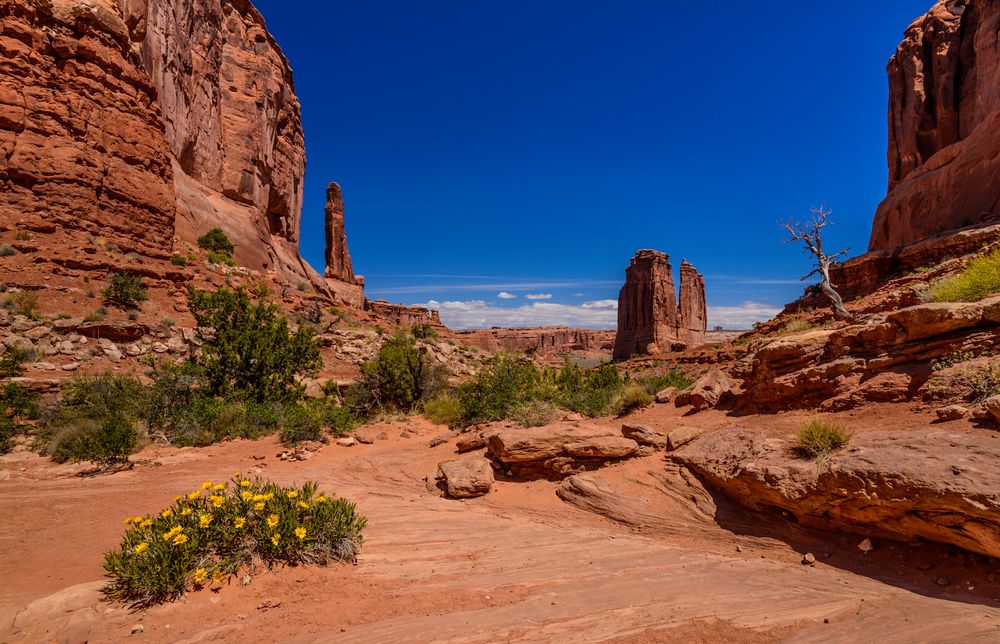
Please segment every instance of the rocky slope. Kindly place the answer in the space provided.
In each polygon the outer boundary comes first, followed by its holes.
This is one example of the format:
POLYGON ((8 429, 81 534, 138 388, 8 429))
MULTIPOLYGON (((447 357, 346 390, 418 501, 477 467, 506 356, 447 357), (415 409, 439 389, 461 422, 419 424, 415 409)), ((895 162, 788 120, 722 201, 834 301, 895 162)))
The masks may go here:
POLYGON ((875 215, 869 250, 876 251, 898 248, 965 226, 978 226, 1000 218, 1000 186, 995 179, 1000 173, 1000 159, 995 152, 1000 148, 1000 47, 995 36, 1000 22, 1000 4, 993 0, 939 0, 931 10, 912 24, 888 66, 890 95, 888 164, 889 168, 889 192, 875 215))

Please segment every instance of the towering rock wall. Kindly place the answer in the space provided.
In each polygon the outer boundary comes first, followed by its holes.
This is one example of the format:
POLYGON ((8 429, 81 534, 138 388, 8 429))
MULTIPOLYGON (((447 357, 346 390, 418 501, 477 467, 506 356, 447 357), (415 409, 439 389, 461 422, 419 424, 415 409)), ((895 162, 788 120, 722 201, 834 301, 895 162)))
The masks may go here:
POLYGON ((151 256, 169 256, 176 209, 170 155, 156 101, 156 93, 131 42, 128 27, 115 6, 96 2, 0 0, 0 223, 37 219, 33 226, 44 226, 46 230, 81 230, 151 256))
POLYGON ((889 192, 875 214, 869 250, 878 251, 903 247, 961 227, 1000 221, 1000 109, 1000 0, 939 0, 931 10, 911 25, 888 66, 890 95, 888 163, 889 167, 889 192))
POLYGON ((626 270, 626 281, 619 294, 618 325, 613 354, 616 359, 624 359, 636 354, 654 354, 704 343, 707 320, 703 278, 686 260, 682 264, 679 306, 668 255, 654 250, 639 250, 626 270))

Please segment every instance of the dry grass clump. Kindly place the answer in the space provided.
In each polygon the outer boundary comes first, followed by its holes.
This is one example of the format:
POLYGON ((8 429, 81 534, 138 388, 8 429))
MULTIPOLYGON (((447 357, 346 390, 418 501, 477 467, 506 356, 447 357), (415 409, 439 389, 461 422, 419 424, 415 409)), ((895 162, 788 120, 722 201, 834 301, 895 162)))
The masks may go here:
POLYGON ((210 481, 203 483, 201 488, 175 498, 174 503, 157 514, 125 518, 127 531, 119 548, 106 554, 104 567, 111 582, 102 590, 108 598, 140 608, 180 597, 189 589, 221 584, 244 567, 260 564, 270 567, 276 564, 325 564, 354 558, 362 542, 362 532, 367 522, 348 501, 321 494, 314 482, 298 487, 282 487, 268 481, 243 479, 238 473, 230 482, 214 484, 210 481))
POLYGON ((933 300, 939 302, 974 302, 994 294, 1000 293, 1000 248, 985 255, 974 258, 962 273, 953 277, 943 279, 931 288, 930 293, 933 300))
POLYGON ((852 436, 842 427, 832 422, 817 418, 804 424, 797 438, 795 450, 799 455, 810 459, 821 460, 836 450, 846 445, 852 436))

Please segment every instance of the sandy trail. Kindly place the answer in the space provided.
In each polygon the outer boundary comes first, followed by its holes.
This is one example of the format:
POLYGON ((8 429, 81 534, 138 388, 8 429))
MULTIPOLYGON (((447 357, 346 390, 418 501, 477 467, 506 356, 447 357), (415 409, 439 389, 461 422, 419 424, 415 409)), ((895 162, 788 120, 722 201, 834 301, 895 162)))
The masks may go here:
MULTIPOLYGON (((0 475, 0 511, 5 519, 0 535, 0 567, 5 581, 0 592, 0 641, 210 641, 467 642, 506 641, 881 641, 997 641, 1000 637, 1000 609, 995 586, 986 585, 984 568, 940 548, 920 553, 926 559, 953 558, 931 573, 915 573, 902 545, 887 545, 866 558, 852 548, 858 540, 800 532, 786 542, 739 529, 740 535, 705 521, 661 493, 649 473, 663 469, 662 457, 650 457, 595 473, 596 479, 621 496, 616 503, 626 515, 640 506, 647 509, 632 525, 624 525, 559 500, 556 482, 499 482, 491 495, 471 501, 450 501, 430 494, 424 480, 453 448, 426 446, 439 430, 415 420, 406 424, 416 436, 399 438, 403 425, 387 426, 391 439, 353 448, 327 447, 306 463, 285 463, 273 457, 279 449, 273 440, 230 443, 197 450, 147 449, 140 457, 151 461, 125 473, 82 479, 73 475, 75 468, 54 465, 24 452, 5 457, 0 475), (234 583, 217 592, 195 592, 179 602, 136 614, 98 601, 102 553, 116 545, 123 530, 121 517, 159 510, 181 491, 255 467, 282 484, 312 479, 354 501, 368 518, 367 540, 357 566, 287 569, 259 576, 247 587, 234 583), (830 548, 834 556, 811 567, 800 564, 802 543, 830 548), (928 579, 945 568, 955 581, 949 588, 937 588, 928 579), (129 635, 137 623, 143 632, 129 635)), ((733 525, 759 523, 766 534, 768 521, 728 511, 733 525)))

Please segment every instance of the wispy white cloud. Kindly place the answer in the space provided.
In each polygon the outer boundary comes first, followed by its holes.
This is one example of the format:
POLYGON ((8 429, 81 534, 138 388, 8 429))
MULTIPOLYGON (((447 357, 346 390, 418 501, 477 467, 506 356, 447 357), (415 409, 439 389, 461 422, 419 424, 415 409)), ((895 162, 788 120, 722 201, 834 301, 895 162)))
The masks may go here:
POLYGON ((518 296, 516 295, 505 291, 501 291, 496 297, 500 299, 508 300, 510 299, 514 299, 518 296))
POLYGON ((425 294, 459 292, 492 291, 527 291, 536 292, 551 289, 595 287, 620 286, 620 281, 614 280, 554 280, 552 281, 502 282, 484 283, 436 283, 378 288, 371 289, 373 296, 378 297, 412 294, 425 294))
POLYGON ((779 313, 781 309, 768 304, 751 301, 747 301, 735 306, 708 306, 708 321, 709 329, 718 326, 735 330, 751 328, 755 322, 761 322, 769 320, 779 313))
POLYGON ((580 305, 569 305, 546 302, 536 302, 515 307, 505 307, 493 306, 482 300, 460 301, 438 301, 432 300, 419 305, 440 311, 442 321, 448 326, 454 329, 464 329, 487 328, 496 326, 513 328, 547 326, 563 326, 579 328, 614 329, 617 323, 617 303, 612 306, 598 302, 586 302, 580 305))
POLYGON ((542 294, 528 294, 524 297, 529 300, 552 300, 552 293, 544 293, 542 294))

